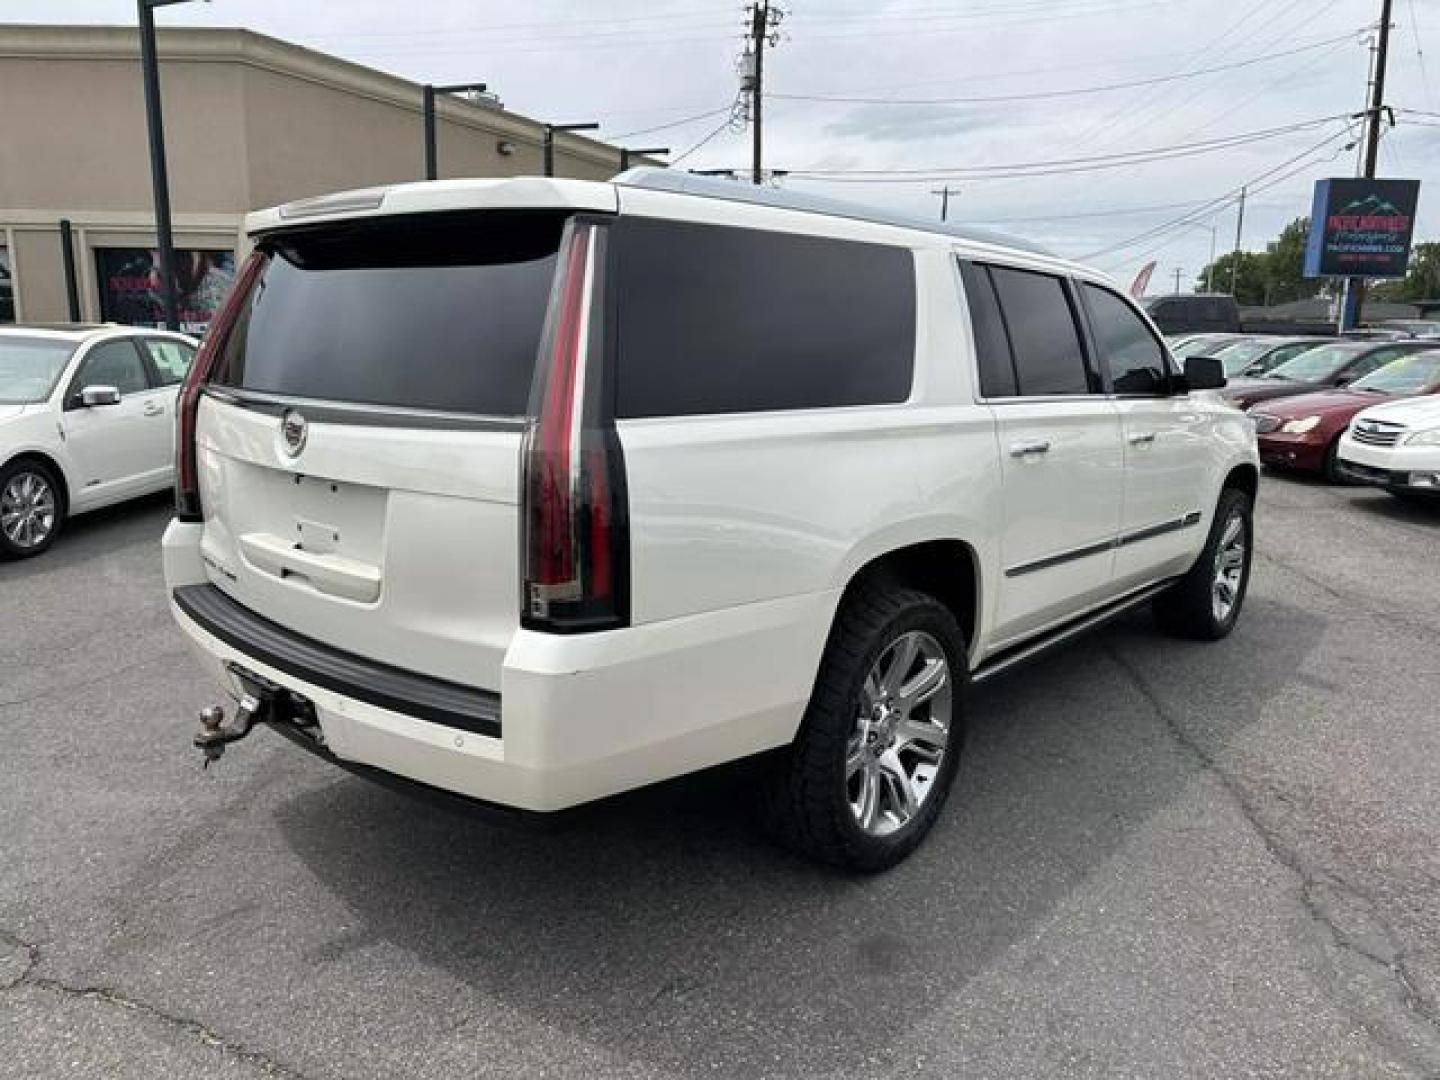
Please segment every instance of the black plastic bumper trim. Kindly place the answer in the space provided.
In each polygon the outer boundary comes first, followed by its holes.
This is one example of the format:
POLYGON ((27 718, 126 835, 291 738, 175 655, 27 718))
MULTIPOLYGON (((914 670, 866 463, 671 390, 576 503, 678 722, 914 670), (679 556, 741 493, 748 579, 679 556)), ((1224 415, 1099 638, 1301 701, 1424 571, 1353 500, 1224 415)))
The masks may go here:
POLYGON ((212 584, 197 584, 176 588, 171 595, 180 611, 202 629, 248 657, 304 681, 382 708, 456 729, 496 738, 501 736, 501 699, 498 694, 411 672, 327 646, 285 628, 245 608, 212 584))

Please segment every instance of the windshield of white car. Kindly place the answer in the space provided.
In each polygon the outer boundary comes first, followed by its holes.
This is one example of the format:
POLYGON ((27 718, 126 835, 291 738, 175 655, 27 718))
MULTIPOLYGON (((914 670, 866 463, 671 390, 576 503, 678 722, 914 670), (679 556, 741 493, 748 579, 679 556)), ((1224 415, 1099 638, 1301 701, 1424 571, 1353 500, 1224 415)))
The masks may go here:
POLYGON ((1440 351, 1429 351, 1402 357, 1358 380, 1352 386, 1357 390, 1399 395, 1424 393, 1440 384, 1440 351))
POLYGON ((1306 383, 1322 381, 1334 375, 1353 360, 1358 350, 1341 345, 1326 345, 1306 351, 1266 373, 1263 378, 1275 380, 1286 380, 1306 383))
POLYGON ((49 396, 75 349, 74 342, 33 338, 16 335, 0 335, 0 404, 19 404, 43 401, 49 396))

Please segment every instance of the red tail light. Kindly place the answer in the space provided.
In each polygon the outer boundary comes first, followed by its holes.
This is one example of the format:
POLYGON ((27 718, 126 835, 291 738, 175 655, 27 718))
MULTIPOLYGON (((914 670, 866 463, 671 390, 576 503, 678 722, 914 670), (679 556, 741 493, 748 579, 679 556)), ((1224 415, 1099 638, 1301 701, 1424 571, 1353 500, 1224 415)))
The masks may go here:
POLYGON ((573 632, 613 628, 628 624, 628 528, 622 453, 605 400, 603 272, 606 232, 594 223, 578 221, 567 231, 541 352, 541 373, 535 396, 536 420, 527 437, 525 453, 522 625, 551 632, 573 632))
POLYGON ((199 489, 196 438, 196 420, 201 393, 214 374, 219 359, 224 353, 227 339, 268 259, 267 255, 257 251, 252 254, 238 274, 224 303, 213 319, 179 393, 176 414, 176 512, 180 521, 203 521, 199 489))

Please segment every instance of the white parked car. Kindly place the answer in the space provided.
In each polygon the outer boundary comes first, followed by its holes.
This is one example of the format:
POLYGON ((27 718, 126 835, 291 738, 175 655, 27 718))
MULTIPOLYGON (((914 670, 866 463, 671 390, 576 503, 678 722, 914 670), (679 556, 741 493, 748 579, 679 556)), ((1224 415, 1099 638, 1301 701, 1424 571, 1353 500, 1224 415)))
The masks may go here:
POLYGON ((174 402, 195 353, 196 343, 184 335, 106 325, 0 327, 0 556, 15 558, 40 554, 56 539, 65 517, 172 486, 174 461, 174 402))
POLYGON ((1224 383, 1217 360, 1195 359, 1179 372, 1152 324, 1105 276, 1019 244, 779 191, 637 169, 610 183, 531 179, 455 180, 325 196, 250 216, 255 248, 181 395, 177 516, 164 535, 165 572, 177 622, 239 708, 205 710, 196 742, 212 759, 261 719, 299 744, 361 774, 544 813, 727 761, 769 752, 761 805, 775 833, 811 855, 845 866, 875 870, 903 858, 932 826, 955 774, 964 726, 963 690, 1135 605, 1152 602, 1163 627, 1190 638, 1219 639, 1233 628, 1246 591, 1258 462, 1250 421, 1205 390, 1224 383))
POLYGON ((1373 405, 1357 414, 1341 439, 1337 453, 1341 475, 1353 481, 1379 486, 1407 501, 1440 502, 1440 395, 1433 394, 1373 405))

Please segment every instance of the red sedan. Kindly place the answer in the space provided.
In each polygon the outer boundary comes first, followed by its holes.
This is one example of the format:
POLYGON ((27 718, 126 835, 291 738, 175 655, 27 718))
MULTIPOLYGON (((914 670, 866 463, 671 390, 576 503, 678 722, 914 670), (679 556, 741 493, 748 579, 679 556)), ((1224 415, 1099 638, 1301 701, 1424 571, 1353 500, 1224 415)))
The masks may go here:
POLYGON ((1323 391, 1262 402, 1249 411, 1256 428, 1260 457, 1266 465, 1320 472, 1333 481, 1339 480, 1336 458, 1339 440, 1356 413, 1386 398, 1440 393, 1440 349, 1407 355, 1341 389, 1323 391))

